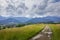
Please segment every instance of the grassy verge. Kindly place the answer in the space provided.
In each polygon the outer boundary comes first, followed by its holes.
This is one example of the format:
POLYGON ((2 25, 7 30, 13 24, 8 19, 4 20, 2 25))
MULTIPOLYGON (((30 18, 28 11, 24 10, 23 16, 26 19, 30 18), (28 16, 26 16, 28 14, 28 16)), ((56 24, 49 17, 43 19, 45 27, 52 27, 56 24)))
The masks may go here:
POLYGON ((60 40, 60 24, 50 24, 50 26, 52 30, 53 34, 52 35, 52 40, 60 40))
POLYGON ((34 35, 38 32, 42 30, 44 26, 43 24, 32 24, 34 25, 30 25, 18 28, 12 28, 0 30, 0 40, 28 40, 28 38, 32 37, 34 35))

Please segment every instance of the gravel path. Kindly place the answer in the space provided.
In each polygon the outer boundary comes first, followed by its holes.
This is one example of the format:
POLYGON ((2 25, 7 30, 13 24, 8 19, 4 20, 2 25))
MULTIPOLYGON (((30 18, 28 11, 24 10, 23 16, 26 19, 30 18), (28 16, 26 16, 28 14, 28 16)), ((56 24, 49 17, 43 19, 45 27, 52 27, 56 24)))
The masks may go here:
POLYGON ((40 32, 40 33, 28 40, 51 40, 52 32, 48 25, 40 32))

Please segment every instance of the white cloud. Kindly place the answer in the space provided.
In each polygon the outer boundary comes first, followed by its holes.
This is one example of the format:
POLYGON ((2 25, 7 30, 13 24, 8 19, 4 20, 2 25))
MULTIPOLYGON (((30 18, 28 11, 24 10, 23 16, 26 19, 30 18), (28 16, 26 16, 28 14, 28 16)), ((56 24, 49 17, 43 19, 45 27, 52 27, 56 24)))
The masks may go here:
POLYGON ((57 3, 52 3, 47 6, 45 10, 46 12, 46 14, 50 14, 50 16, 60 16, 60 2, 55 2, 57 3))
POLYGON ((14 16, 27 17, 34 17, 32 18, 36 17, 40 17, 53 16, 60 16, 60 2, 56 2, 55 0, 0 0, 0 15, 5 16, 14 16), (8 13, 6 9, 7 7, 11 9, 7 9, 10 11, 8 13), (10 7, 8 7, 8 5, 13 5, 10 7), (3 13, 3 11, 4 11, 4 12, 3 13))

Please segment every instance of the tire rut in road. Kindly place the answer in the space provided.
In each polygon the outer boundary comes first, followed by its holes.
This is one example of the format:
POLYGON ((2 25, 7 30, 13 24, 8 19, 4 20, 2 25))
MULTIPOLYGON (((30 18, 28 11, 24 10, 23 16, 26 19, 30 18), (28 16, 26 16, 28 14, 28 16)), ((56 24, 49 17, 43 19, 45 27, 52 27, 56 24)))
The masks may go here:
POLYGON ((51 40, 52 32, 49 26, 47 25, 40 33, 28 40, 51 40))

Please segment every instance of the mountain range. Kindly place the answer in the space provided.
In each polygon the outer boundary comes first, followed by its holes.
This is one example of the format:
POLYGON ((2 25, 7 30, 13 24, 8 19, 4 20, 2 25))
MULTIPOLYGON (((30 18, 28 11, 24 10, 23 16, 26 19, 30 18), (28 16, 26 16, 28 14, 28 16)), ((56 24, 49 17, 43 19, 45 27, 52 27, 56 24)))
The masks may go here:
POLYGON ((22 23, 20 24, 24 23, 30 19, 31 18, 21 17, 4 17, 0 16, 0 24, 13 24, 20 23, 18 24, 22 23))
POLYGON ((60 21, 60 17, 51 16, 53 17, 49 16, 46 16, 48 17, 38 18, 34 18, 28 21, 28 22, 35 23, 46 23, 50 22, 55 23, 59 23, 60 21))
POLYGON ((32 18, 20 17, 4 17, 0 16, 0 24, 13 24, 20 23, 18 24, 29 23, 39 23, 46 22, 50 22, 59 23, 60 21, 60 17, 50 16, 39 18, 32 18))

